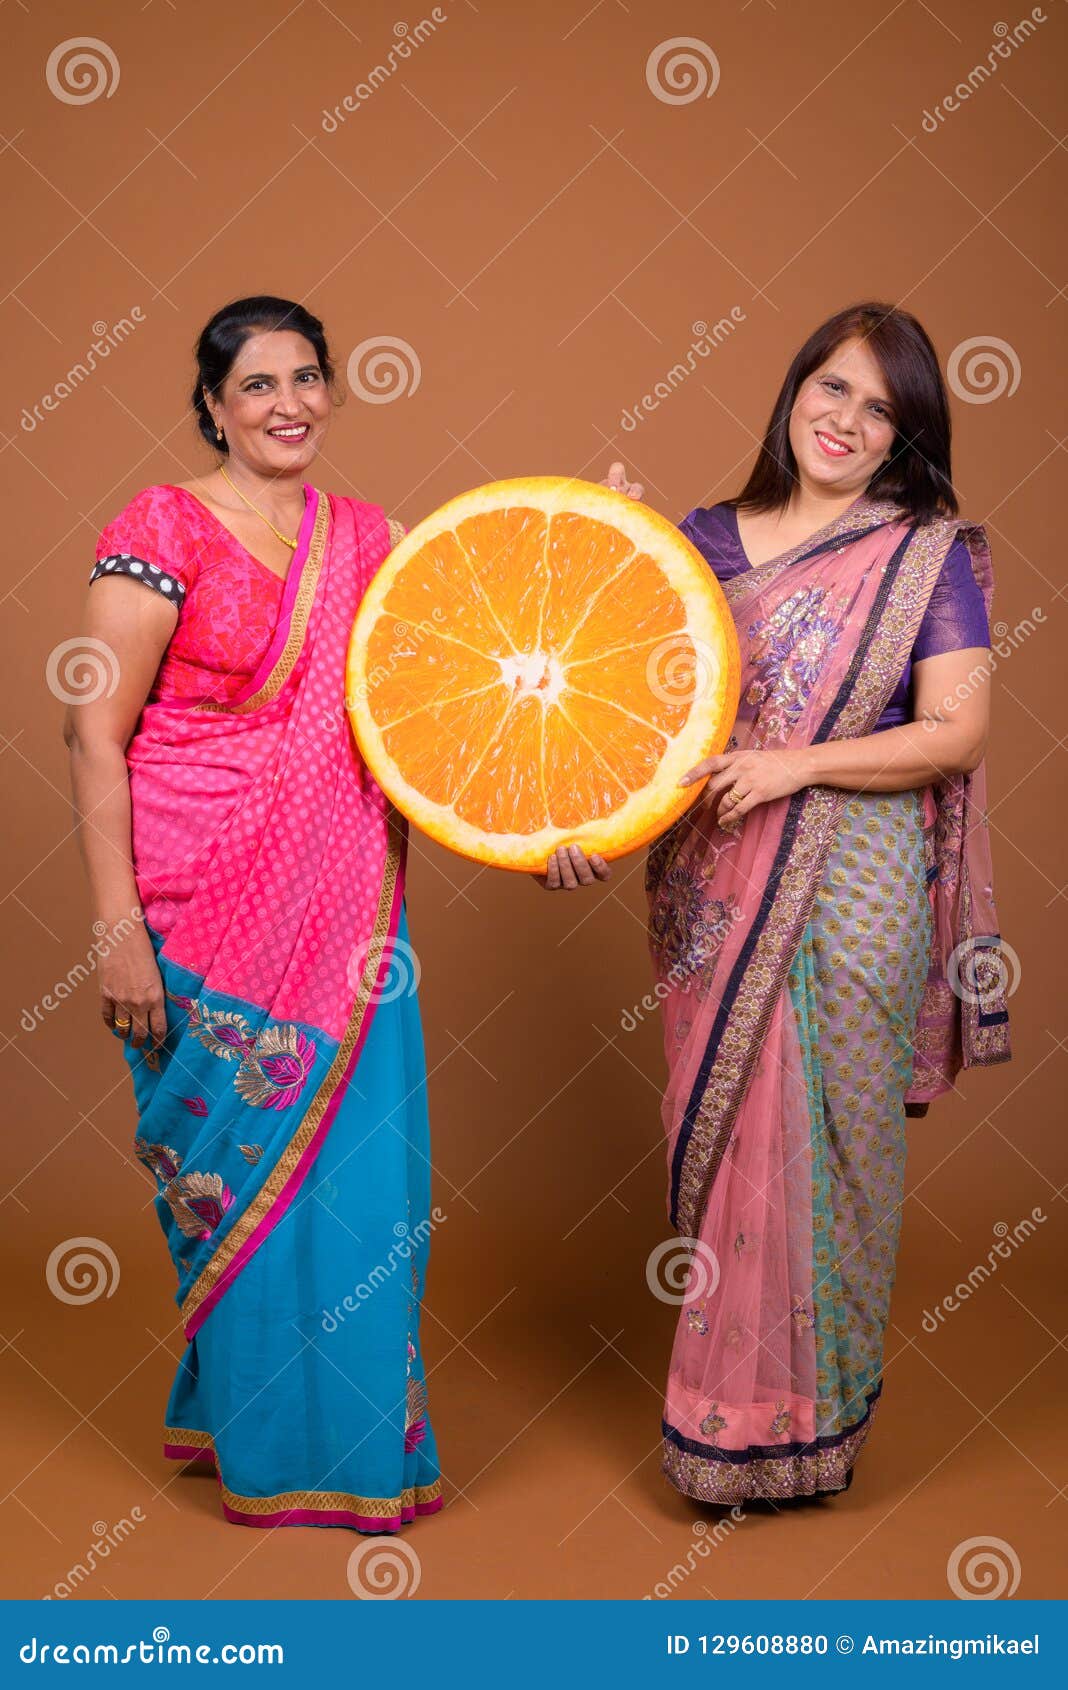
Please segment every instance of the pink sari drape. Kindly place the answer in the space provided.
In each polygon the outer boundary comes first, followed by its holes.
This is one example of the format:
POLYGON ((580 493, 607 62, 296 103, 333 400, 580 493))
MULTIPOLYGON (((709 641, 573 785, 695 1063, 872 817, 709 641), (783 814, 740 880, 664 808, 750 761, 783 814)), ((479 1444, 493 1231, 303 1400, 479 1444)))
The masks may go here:
MULTIPOLYGON (((786 984, 848 801, 843 791, 818 786, 755 808, 733 834, 716 826, 700 802, 649 853, 652 949, 662 994, 669 1079, 663 1102, 669 1166, 669 1213, 676 1229, 694 1243, 693 1292, 683 1313, 675 1353, 700 1343, 704 1378, 719 1376, 734 1410, 726 1427, 714 1403, 692 1401, 673 1369, 665 1421, 687 1453, 672 1460, 705 1472, 719 1451, 749 1452, 750 1474, 739 1479, 726 1456, 723 1499, 841 1488, 853 1452, 845 1439, 822 1453, 817 1446, 815 1352, 810 1316, 814 1283, 809 1100, 797 1022, 786 984), (791 1467, 776 1473, 776 1448, 791 1467), (734 1178, 717 1178, 729 1156, 734 1178)), ((735 736, 736 747, 787 747, 871 733, 900 675, 949 546, 962 525, 947 519, 915 528, 891 506, 861 498, 844 516, 791 553, 726 581, 742 652, 742 705, 735 736)), ((1002 1061, 1009 1056, 981 770, 930 788, 925 798, 933 940, 927 984, 915 1036, 916 1060, 909 1100, 918 1107, 949 1085, 959 1066, 1002 1061)), ((981 529, 965 528, 976 576, 990 604, 990 558, 981 529)), ((691 1494, 719 1495, 695 1484, 691 1494)))
MULTIPOLYGON (((147 705, 128 751, 135 870, 148 928, 163 941, 158 958, 171 1001, 188 1017, 184 1036, 226 1060, 238 1081, 197 1125, 203 1098, 174 1097, 172 1122, 160 1118, 165 1092, 152 1115, 157 1151, 178 1144, 186 1167, 207 1166, 225 1200, 198 1242, 172 1229, 186 1336, 192 1335, 295 1198, 345 1092, 369 1029, 402 903, 406 826, 365 769, 344 713, 343 686, 348 638, 364 590, 390 548, 390 529, 380 509, 312 489, 271 645, 243 692, 225 704, 164 697, 147 705), (250 1102, 261 1112, 254 1161, 239 1155, 222 1118, 224 1104, 236 1116, 250 1102), (170 986, 171 979, 198 981, 197 988, 170 986)), ((178 1176, 167 1189, 176 1200, 193 1200, 178 1176)))

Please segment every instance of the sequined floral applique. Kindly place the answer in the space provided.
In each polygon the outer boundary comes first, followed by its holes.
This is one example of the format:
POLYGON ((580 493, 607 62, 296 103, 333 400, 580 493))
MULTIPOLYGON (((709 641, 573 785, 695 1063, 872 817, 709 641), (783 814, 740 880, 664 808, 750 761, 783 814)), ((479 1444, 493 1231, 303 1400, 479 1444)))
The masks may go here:
POLYGON ((261 1144, 242 1144, 237 1147, 249 1165, 255 1165, 261 1160, 264 1152, 261 1144))
POLYGON ((776 1403, 776 1412, 771 1421, 770 1430, 773 1437, 781 1437, 788 1433, 790 1428, 790 1412, 782 1399, 776 1403))
POLYGON ((796 1330, 800 1333, 814 1326, 814 1319, 812 1313, 806 1306, 803 1299, 797 1298, 794 1302, 792 1310, 792 1318, 796 1330))
POLYGON ((726 901, 708 896, 708 884, 714 873, 718 853, 700 867, 688 852, 678 857, 660 879, 649 913, 650 942, 661 977, 669 979, 686 990, 696 977, 708 986, 713 964, 735 918, 736 898, 732 893, 726 901))
POLYGON ((728 1423, 725 1417, 718 1412, 718 1402, 713 1402, 708 1413, 699 1424, 702 1435, 711 1438, 724 1429, 728 1423))
POLYGON ((780 603, 767 618, 756 620, 746 629, 750 640, 750 655, 756 674, 746 693, 746 702, 757 709, 753 744, 783 743, 802 712, 839 635, 843 609, 820 584, 802 588, 780 603))
POLYGON ((687 1309, 686 1314, 687 1322, 691 1331, 699 1336, 707 1336, 709 1329, 708 1321, 703 1304, 699 1307, 687 1309))

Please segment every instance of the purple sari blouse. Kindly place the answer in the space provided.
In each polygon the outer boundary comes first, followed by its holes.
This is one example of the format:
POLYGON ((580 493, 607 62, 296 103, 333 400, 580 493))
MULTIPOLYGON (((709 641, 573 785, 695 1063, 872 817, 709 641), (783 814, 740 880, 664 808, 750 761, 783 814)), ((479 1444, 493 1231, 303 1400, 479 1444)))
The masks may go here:
MULTIPOLYGON (((975 579, 966 543, 958 537, 950 546, 909 657, 892 694, 873 731, 899 726, 912 720, 912 667, 915 662, 952 651, 989 645, 989 625, 981 590, 975 579)), ((721 582, 751 567, 740 538, 736 512, 732 505, 723 503, 693 509, 677 526, 700 551, 721 582)))

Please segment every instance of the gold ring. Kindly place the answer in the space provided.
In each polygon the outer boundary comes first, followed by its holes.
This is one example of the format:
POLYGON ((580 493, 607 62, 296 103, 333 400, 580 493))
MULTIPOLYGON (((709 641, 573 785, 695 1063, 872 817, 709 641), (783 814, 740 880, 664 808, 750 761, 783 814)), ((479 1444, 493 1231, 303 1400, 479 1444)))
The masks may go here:
POLYGON ((131 1017, 127 1014, 124 1018, 116 1015, 115 1020, 115 1026, 117 1030, 124 1031, 128 1030, 131 1025, 131 1017))
POLYGON ((732 803, 738 803, 748 795, 740 792, 736 786, 731 787, 729 794, 732 803))

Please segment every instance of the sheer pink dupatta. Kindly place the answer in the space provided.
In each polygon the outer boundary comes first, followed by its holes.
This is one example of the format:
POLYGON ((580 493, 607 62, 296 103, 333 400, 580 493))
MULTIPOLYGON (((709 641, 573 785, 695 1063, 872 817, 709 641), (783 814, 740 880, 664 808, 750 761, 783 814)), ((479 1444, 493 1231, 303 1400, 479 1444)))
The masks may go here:
MULTIPOLYGON (((803 1313, 813 1305, 810 1122, 802 1055, 786 983, 838 828, 847 794, 831 788, 811 788, 752 810, 735 836, 716 826, 700 801, 649 855, 651 935, 663 1002, 669 1080, 662 1108, 668 1143, 671 1221, 684 1236, 698 1240, 669 1383, 668 1418, 688 1438, 720 1446, 724 1435, 716 1409, 696 1389, 713 1356, 733 1411, 729 1448, 814 1438, 814 1343, 803 1313), (700 1362, 688 1367, 688 1332, 699 1338, 700 1362)), ((735 737, 738 746, 786 747, 870 733, 900 676, 949 546, 961 525, 946 519, 915 529, 884 503, 862 500, 805 546, 725 582, 742 649, 742 705, 735 737)), ((939 1053, 950 1039, 969 1060, 1003 1060, 1007 1039, 980 1051, 961 1040, 961 999, 945 991, 944 946, 961 943, 964 917, 989 919, 986 938, 995 939, 992 903, 973 894, 990 883, 981 866, 986 835, 973 806, 966 809, 972 828, 942 829, 940 879, 931 879, 937 934, 925 1013, 938 1011, 939 1053), (963 879, 972 896, 955 895, 963 879)), ((931 804, 931 821, 960 801, 942 793, 931 804)), ((981 534, 972 556, 986 554, 981 534)))

